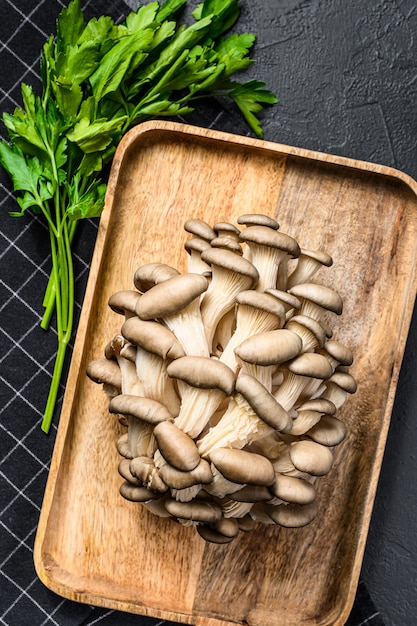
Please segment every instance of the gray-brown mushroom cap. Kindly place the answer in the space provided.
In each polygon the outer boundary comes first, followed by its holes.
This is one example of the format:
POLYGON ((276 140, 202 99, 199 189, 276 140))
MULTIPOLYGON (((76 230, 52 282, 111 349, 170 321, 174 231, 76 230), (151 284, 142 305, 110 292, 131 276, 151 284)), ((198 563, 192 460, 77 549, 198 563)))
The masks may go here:
POLYGON ((293 315, 287 322, 285 327, 290 330, 297 333, 297 325, 303 335, 302 330, 304 328, 304 332, 308 331, 317 343, 317 347, 319 346, 321 347, 325 345, 326 339, 326 333, 324 328, 318 321, 311 317, 304 315, 293 315))
POLYGON ((332 375, 327 381, 327 383, 333 383, 337 385, 342 389, 348 393, 353 394, 357 391, 357 385, 356 381, 352 375, 348 372, 336 371, 332 375))
POLYGON ((93 381, 99 384, 107 384, 121 390, 122 379, 120 367, 117 362, 103 357, 91 361, 87 366, 86 372, 88 377, 93 381))
POLYGON ((220 473, 229 481, 240 484, 252 484, 269 486, 274 482, 275 476, 275 472, 271 462, 265 457, 258 454, 235 448, 216 448, 210 452, 210 460, 220 473))
POLYGON ((288 476, 277 473, 276 475, 274 484, 269 488, 272 494, 276 497, 286 502, 297 504, 308 504, 315 501, 316 497, 316 491, 315 486, 305 480, 305 479, 293 476, 288 476))
POLYGON ((328 379, 332 376, 333 371, 328 359, 319 353, 311 352, 307 352, 299 355, 287 364, 288 370, 297 375, 320 379, 324 380, 328 379))
POLYGON ((138 291, 132 290, 121 290, 111 295, 108 301, 108 306, 115 312, 121 315, 131 315, 135 314, 136 304, 141 295, 138 291))
POLYGON ((264 292, 258 292, 252 289, 241 291, 236 297, 236 304, 251 307, 254 309, 275 315, 281 322, 285 319, 285 306, 277 299, 274 296, 264 292))
POLYGON ((316 411, 324 415, 334 415, 336 412, 336 407, 333 402, 325 398, 319 397, 317 398, 312 398, 304 401, 301 405, 296 408, 300 410, 316 411))
POLYGON ((215 232, 208 223, 203 220, 197 219, 189 219, 185 221, 184 226, 185 231, 195 236, 203 239, 209 242, 216 236, 215 232))
POLYGON ((315 501, 306 505, 296 504, 283 504, 275 507, 269 506, 268 510, 268 514, 275 523, 281 526, 289 528, 299 528, 309 524, 316 518, 318 511, 318 506, 315 501))
POLYGON ((160 451, 164 459, 175 468, 185 471, 190 471, 196 468, 201 459, 196 445, 194 441, 190 436, 180 429, 173 423, 169 421, 163 421, 155 426, 153 433, 156 439, 160 451))
POLYGON ((136 313, 138 317, 144 320, 151 320, 165 317, 176 313, 185 307, 207 290, 208 284, 207 278, 199 274, 189 273, 184 274, 180 274, 154 286, 143 294, 138 301, 136 308, 136 313))
POLYGON ((217 237, 228 237, 238 242, 240 234, 240 229, 232 223, 228 222, 217 222, 213 225, 213 229, 215 232, 217 237))
POLYGON ((176 359, 185 355, 182 345, 171 330, 159 323, 152 320, 142 320, 137 316, 129 318, 122 326, 121 331, 122 335, 132 344, 140 347, 149 352, 158 356, 163 359, 176 359))
POLYGON ((169 420, 173 420, 173 416, 165 406, 159 402, 150 398, 127 394, 121 394, 111 399, 109 406, 109 412, 126 415, 130 415, 151 424, 155 425, 162 421, 169 420))
POLYGON ((268 331, 251 336, 240 344, 235 350, 236 355, 241 359, 249 363, 261 365, 274 365, 286 362, 299 354, 302 348, 302 339, 295 333, 286 329, 276 329, 278 330, 268 331))
POLYGON ((248 289, 255 285, 258 280, 259 276, 258 272, 252 263, 246 259, 229 250, 218 248, 211 248, 202 252, 201 256, 202 260, 211 266, 216 266, 237 274, 245 276, 250 280, 250 284, 248 285, 248 289))
POLYGON ((141 292, 145 292, 155 285, 165 281, 179 274, 179 271, 175 268, 167 264, 158 262, 152 262, 143 265, 135 271, 133 281, 136 288, 141 292))
POLYGON ((353 361, 353 354, 351 350, 344 344, 340 342, 333 340, 328 340, 324 345, 325 349, 331 357, 341 365, 348 366, 352 365, 353 361))
POLYGON ((333 464, 333 455, 329 448, 321 445, 313 441, 304 440, 300 440, 290 444, 289 453, 291 460, 295 468, 302 472, 315 476, 322 476, 327 474, 330 470, 333 464))
POLYGON ((159 472, 163 482, 172 489, 185 489, 197 485, 209 485, 213 480, 213 476, 210 465, 205 459, 200 459, 200 461, 194 469, 186 471, 184 470, 180 470, 168 463, 163 464, 159 472))
POLYGON ((173 517, 198 522, 207 523, 209 524, 218 521, 222 516, 221 508, 214 503, 206 501, 199 501, 195 500, 190 502, 179 502, 173 499, 169 499, 164 503, 167 510, 173 517))
POLYGON ((227 365, 215 359, 208 357, 188 356, 184 356, 173 361, 168 365, 167 370, 168 375, 183 381, 187 383, 191 386, 203 389, 212 389, 214 388, 222 390, 226 395, 230 396, 233 392, 235 384, 235 374, 227 365))
POLYGON ((279 404, 271 393, 254 377, 248 374, 241 372, 236 380, 235 390, 243 396, 256 414, 262 421, 276 430, 285 433, 291 430, 293 421, 288 412, 279 404))
POLYGON ((262 246, 267 246, 272 248, 276 248, 285 252, 291 257, 295 258, 299 256, 300 250, 298 243, 294 238, 280 231, 272 229, 268 227, 254 225, 256 226, 249 226, 242 231, 240 236, 241 240, 249 244, 256 244, 262 246))
POLYGON ((215 237, 211 242, 211 247, 214 248, 226 249, 236 254, 240 255, 244 254, 241 245, 235 240, 230 237, 223 236, 221 237, 215 237))
POLYGON ((347 432, 346 425, 339 419, 334 416, 324 415, 317 424, 310 429, 306 434, 309 437, 315 442, 325 446, 333 447, 338 445, 345 439, 347 432))
POLYGON ((275 219, 263 214, 253 213, 255 214, 244 214, 238 217, 237 223, 241 225, 251 226, 256 225, 267 227, 275 230, 279 230, 279 223, 275 219))
POLYGON ((302 306, 300 301, 295 295, 291 294, 287 291, 282 290, 273 288, 267 288, 264 292, 271 295, 277 299, 283 304, 287 311, 292 309, 299 310, 302 306))
POLYGON ((340 315, 343 309, 343 302, 341 296, 333 289, 324 285, 315 283, 301 283, 291 287, 288 291, 292 294, 301 299, 309 301, 324 309, 340 315))

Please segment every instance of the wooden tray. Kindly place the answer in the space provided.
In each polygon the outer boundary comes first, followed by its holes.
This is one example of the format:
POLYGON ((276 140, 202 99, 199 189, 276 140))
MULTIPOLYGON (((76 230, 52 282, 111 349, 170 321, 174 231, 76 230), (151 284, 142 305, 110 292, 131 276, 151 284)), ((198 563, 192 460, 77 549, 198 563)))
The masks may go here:
POLYGON ((156 121, 140 125, 127 134, 116 153, 92 264, 35 545, 35 565, 40 579, 55 592, 72 600, 199 626, 246 624, 253 626, 284 626, 344 624, 353 604, 395 392, 416 293, 417 184, 407 176, 390 168, 190 126, 156 121), (334 468, 318 485, 320 514, 314 522, 301 530, 268 527, 246 534, 224 547, 205 543, 194 530, 154 516, 119 496, 118 456, 115 447, 119 427, 107 412, 107 402, 100 387, 85 377, 86 363, 102 354, 105 343, 120 327, 120 318, 107 307, 108 297, 117 290, 131 288, 134 269, 148 261, 163 261, 185 270, 183 222, 188 218, 235 222, 240 213, 261 212, 277 217, 282 231, 295 237, 303 247, 323 248, 333 256, 334 266, 320 274, 320 281, 338 288, 344 300, 344 312, 334 326, 335 337, 348 344, 356 355, 352 371, 358 382, 358 392, 347 401, 340 413, 350 429, 348 439, 339 447, 334 468))

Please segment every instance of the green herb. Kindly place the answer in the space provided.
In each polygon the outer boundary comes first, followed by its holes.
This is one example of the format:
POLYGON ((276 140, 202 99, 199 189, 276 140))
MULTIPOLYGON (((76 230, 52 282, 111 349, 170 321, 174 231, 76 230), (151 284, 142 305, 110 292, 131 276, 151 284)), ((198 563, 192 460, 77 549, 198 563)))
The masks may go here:
POLYGON ((240 84, 230 78, 253 64, 250 53, 256 37, 251 34, 225 34, 239 18, 239 0, 205 0, 193 13, 194 22, 190 25, 179 25, 174 18, 187 0, 168 0, 163 4, 149 2, 127 16, 124 23, 118 25, 107 15, 86 22, 78 0, 73 0, 58 16, 56 37, 52 36, 44 44, 41 55, 42 92, 37 96, 29 85, 22 84, 23 107, 2 116, 10 140, 0 142, 0 163, 10 175, 20 209, 11 215, 22 216, 28 210, 43 215, 49 227, 52 268, 45 294, 42 327, 47 330, 54 310, 56 314, 58 344, 54 370, 41 428, 48 433, 52 421, 67 347, 73 330, 74 278, 71 248, 78 220, 85 218, 98 217, 102 210, 106 186, 106 169, 123 134, 134 125, 149 119, 187 114, 194 110, 195 102, 201 98, 225 96, 233 100, 256 136, 262 137, 262 130, 257 115, 265 104, 273 104, 278 100, 262 83, 253 80, 240 84))

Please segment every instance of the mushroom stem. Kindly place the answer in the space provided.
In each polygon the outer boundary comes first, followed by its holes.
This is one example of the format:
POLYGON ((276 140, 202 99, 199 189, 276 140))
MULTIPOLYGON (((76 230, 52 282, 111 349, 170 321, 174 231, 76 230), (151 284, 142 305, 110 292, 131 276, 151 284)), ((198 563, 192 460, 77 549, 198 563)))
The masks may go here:
POLYGON ((255 436, 260 437, 264 436, 273 430, 261 420, 259 418, 249 404, 241 394, 237 393, 231 399, 227 409, 216 426, 210 428, 206 434, 198 440, 197 445, 200 455, 204 458, 210 458, 210 452, 216 448, 225 447, 242 448, 250 442, 255 436))

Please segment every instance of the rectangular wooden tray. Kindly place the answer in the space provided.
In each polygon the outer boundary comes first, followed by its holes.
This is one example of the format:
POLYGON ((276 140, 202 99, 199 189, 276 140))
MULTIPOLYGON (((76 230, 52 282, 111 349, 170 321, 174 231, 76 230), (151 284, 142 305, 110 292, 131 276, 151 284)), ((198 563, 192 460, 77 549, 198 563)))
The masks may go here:
POLYGON ((52 463, 36 539, 34 556, 37 573, 46 586, 68 599, 188 624, 211 626, 246 624, 253 626, 284 626, 344 624, 354 601, 393 402, 416 293, 417 183, 395 169, 176 123, 156 121, 137 126, 122 140, 114 160, 71 365, 52 463), (284 232, 296 238, 302 247, 322 248, 332 255, 335 264, 319 276, 339 291, 344 301, 344 313, 334 324, 335 336, 351 347, 356 359, 351 369, 359 388, 339 412, 349 428, 348 438, 339 448, 333 470, 318 483, 319 515, 311 525, 297 530, 268 526, 252 533, 243 533, 232 543, 222 547, 204 542, 194 530, 154 516, 119 496, 118 455, 114 445, 121 428, 107 412, 107 403, 101 388, 85 377, 86 363, 102 354, 105 343, 120 329, 120 318, 107 307, 107 300, 114 291, 132 288, 132 276, 139 264, 160 260, 185 270, 183 222, 189 218, 235 222, 240 214, 253 212, 275 216, 284 232))

